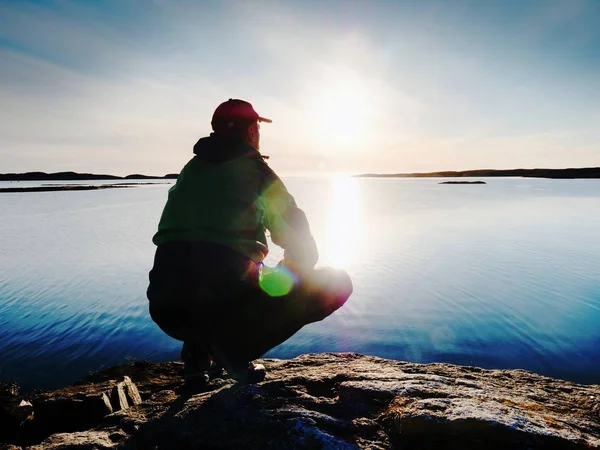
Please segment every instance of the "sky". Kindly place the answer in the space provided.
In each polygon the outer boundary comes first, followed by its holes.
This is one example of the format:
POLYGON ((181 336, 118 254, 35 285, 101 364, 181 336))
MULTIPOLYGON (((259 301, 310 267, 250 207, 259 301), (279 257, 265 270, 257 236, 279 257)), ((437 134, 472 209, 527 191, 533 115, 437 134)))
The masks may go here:
POLYGON ((600 166, 600 0, 552 0, 232 1, 124 0, 90 1, 0 1, 0 172, 69 171, 119 174, 140 173, 156 175, 178 172, 192 156, 194 142, 210 133, 210 119, 216 106, 230 97, 249 100, 260 114, 274 121, 261 126, 261 152, 270 156, 269 164, 282 175, 379 172, 384 173, 491 168, 600 166))

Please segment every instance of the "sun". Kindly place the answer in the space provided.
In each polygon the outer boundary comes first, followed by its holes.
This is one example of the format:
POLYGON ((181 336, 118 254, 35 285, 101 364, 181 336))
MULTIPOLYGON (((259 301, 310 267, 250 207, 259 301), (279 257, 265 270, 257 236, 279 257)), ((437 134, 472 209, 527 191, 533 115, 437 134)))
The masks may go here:
POLYGON ((366 84, 359 79, 345 76, 331 82, 325 87, 316 102, 316 130, 318 134, 318 139, 322 144, 349 149, 361 147, 366 141, 368 137, 368 121, 371 110, 371 105, 369 99, 369 94, 366 84))

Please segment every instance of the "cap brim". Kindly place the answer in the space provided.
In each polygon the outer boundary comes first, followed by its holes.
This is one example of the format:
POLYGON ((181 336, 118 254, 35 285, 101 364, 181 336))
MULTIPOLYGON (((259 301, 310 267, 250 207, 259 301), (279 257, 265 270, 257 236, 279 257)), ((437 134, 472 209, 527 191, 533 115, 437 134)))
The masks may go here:
POLYGON ((272 123, 272 120, 267 118, 262 117, 258 117, 258 120, 259 122, 272 123))

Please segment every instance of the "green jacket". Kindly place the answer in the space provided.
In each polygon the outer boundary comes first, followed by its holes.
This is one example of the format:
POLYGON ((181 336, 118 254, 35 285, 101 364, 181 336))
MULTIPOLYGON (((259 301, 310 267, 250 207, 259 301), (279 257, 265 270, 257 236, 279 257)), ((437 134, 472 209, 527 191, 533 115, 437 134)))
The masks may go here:
POLYGON ((254 148, 242 141, 214 134, 200 139, 194 147, 195 156, 185 165, 178 177, 176 184, 169 190, 168 199, 162 214, 153 242, 158 245, 168 242, 211 242, 225 245, 258 262, 263 260, 268 252, 266 230, 270 231, 271 241, 285 249, 285 260, 297 268, 312 269, 317 262, 318 254, 305 214, 298 207, 281 180, 266 163, 263 156, 254 148))

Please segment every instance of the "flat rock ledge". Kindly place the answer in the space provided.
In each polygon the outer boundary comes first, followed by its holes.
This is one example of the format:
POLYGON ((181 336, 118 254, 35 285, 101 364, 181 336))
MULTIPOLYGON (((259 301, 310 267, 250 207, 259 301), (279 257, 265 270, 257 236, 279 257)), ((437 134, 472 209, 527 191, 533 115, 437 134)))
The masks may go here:
POLYGON ((0 450, 125 449, 408 449, 577 449, 600 448, 600 386, 577 384, 545 377, 521 370, 491 370, 446 364, 416 364, 347 353, 307 354, 290 360, 265 359, 261 361, 268 369, 266 381, 256 385, 240 385, 229 379, 216 379, 200 391, 186 391, 182 385, 182 364, 174 362, 158 364, 138 362, 102 371, 71 387, 38 395, 25 404, 16 396, 10 401, 0 395, 2 416, 0 430, 0 450), (12 423, 11 432, 4 426, 12 423))

